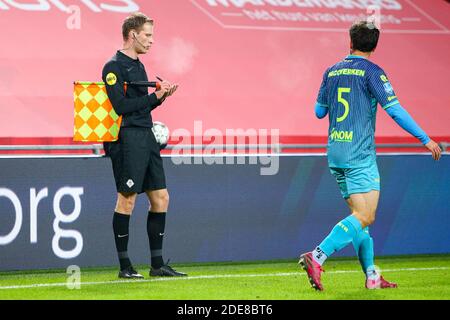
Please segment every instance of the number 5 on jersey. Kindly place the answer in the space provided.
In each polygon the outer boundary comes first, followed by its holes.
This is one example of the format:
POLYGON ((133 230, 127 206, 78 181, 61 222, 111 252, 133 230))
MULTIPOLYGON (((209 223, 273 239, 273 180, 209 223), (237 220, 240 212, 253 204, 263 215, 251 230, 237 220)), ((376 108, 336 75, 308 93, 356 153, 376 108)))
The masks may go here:
POLYGON ((344 109, 344 114, 340 117, 337 118, 337 122, 341 122, 345 120, 347 118, 349 111, 349 105, 348 101, 344 98, 342 96, 343 93, 350 93, 351 89, 352 88, 338 88, 338 102, 339 102, 344 105, 345 111, 344 109))

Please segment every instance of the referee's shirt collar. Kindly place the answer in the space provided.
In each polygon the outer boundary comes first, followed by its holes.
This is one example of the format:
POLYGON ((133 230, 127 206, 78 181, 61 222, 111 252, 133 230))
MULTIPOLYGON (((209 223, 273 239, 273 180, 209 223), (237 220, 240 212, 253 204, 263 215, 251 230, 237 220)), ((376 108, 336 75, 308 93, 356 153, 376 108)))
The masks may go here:
POLYGON ((122 59, 123 60, 130 62, 138 62, 140 61, 139 58, 134 59, 125 54, 119 50, 117 50, 117 53, 118 57, 122 59))

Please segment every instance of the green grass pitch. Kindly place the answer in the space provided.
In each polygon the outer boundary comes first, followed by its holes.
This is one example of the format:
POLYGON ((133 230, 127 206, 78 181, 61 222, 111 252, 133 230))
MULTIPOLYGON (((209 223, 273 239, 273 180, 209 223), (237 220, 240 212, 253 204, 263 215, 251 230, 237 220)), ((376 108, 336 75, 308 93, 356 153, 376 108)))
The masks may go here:
POLYGON ((450 255, 420 255, 377 258, 376 262, 386 279, 398 283, 398 289, 368 290, 364 288, 364 276, 356 259, 344 258, 329 259, 324 266, 326 271, 322 278, 325 291, 317 292, 311 288, 304 271, 299 268, 295 259, 278 261, 235 263, 183 264, 174 265, 175 268, 190 275, 186 278, 149 278, 147 266, 137 266, 138 271, 144 275, 146 279, 137 281, 118 280, 116 268, 87 268, 81 270, 81 283, 79 289, 68 289, 67 284, 68 275, 65 270, 50 270, 7 272, 0 272, 0 299, 48 299, 52 300, 67 299, 102 299, 197 300, 275 300, 334 299, 345 300, 349 299, 366 300, 407 300, 414 299, 427 300, 431 299, 450 300, 450 255))

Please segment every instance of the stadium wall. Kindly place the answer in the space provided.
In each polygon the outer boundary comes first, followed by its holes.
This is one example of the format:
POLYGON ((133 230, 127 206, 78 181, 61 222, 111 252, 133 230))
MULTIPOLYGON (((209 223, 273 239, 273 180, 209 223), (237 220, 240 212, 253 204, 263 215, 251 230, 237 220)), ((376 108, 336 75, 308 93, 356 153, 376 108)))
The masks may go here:
MULTIPOLYGON (((174 262, 203 262, 236 261, 296 258, 299 253, 311 249, 321 241, 337 221, 349 213, 329 170, 324 155, 283 156, 276 158, 250 157, 241 158, 242 164, 236 164, 237 158, 228 158, 228 163, 222 158, 164 158, 167 178, 171 199, 166 228, 164 256, 174 262)), ((115 204, 115 190, 110 161, 106 158, 2 158, 0 177, 0 270, 63 268, 73 264, 81 267, 117 265, 112 229, 112 215, 115 204)), ((375 240, 375 255, 388 255, 450 253, 450 187, 450 158, 447 154, 438 162, 434 162, 429 155, 379 155, 378 161, 382 182, 382 191, 376 222, 370 230, 375 240)), ((146 227, 148 205, 144 195, 139 195, 130 226, 129 254, 135 264, 149 263, 149 248, 146 227)), ((355 255, 350 245, 337 255, 342 256, 355 255)))
MULTIPOLYGON (((181 85, 176 94, 152 112, 153 119, 164 122, 171 130, 183 128, 193 132, 194 123, 201 120, 205 129, 264 129, 279 128, 281 136, 326 137, 328 121, 315 118, 314 107, 324 71, 345 57, 349 51, 348 29, 355 20, 373 17, 374 12, 368 4, 380 4, 381 37, 372 61, 384 69, 401 103, 430 136, 450 138, 448 126, 450 119, 449 63, 450 35, 449 3, 442 0, 376 0, 330 1, 180 0, 116 0, 0 1, 0 27, 2 39, 12 50, 0 49, 0 110, 4 116, 0 117, 0 138, 34 138, 37 144, 47 144, 49 138, 72 138, 74 118, 73 81, 100 81, 103 65, 122 47, 121 24, 132 11, 143 11, 155 20, 155 41, 149 54, 139 57, 145 66, 150 80, 155 80, 157 76, 181 85)), ((382 110, 378 110, 377 133, 380 137, 410 137, 382 110)))

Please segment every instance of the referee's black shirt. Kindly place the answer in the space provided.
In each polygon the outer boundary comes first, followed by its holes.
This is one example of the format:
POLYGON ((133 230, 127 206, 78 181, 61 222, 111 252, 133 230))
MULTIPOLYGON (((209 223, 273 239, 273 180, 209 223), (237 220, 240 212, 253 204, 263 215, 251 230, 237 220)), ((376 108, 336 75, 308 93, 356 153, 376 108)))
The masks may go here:
POLYGON ((152 127, 152 120, 150 111, 161 104, 154 93, 148 94, 148 87, 142 87, 128 86, 125 94, 124 82, 139 81, 149 81, 144 66, 139 59, 133 59, 118 51, 105 65, 102 72, 102 78, 105 83, 108 96, 116 113, 122 116, 122 122, 121 127, 152 127))

